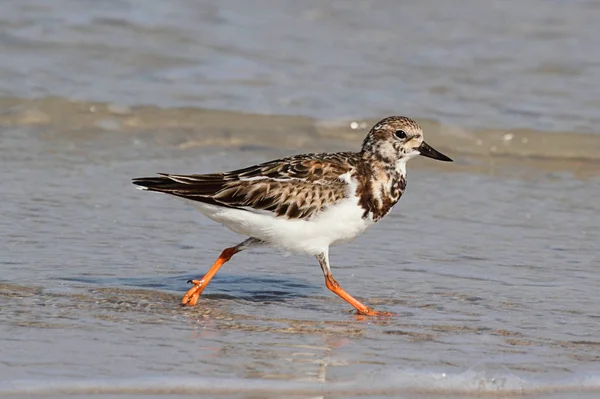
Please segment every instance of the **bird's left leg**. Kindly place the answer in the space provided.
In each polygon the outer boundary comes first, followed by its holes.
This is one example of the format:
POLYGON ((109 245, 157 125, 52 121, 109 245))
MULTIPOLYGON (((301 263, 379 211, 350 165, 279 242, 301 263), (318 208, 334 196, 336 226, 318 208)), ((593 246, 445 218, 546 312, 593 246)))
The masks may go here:
POLYGON ((333 278, 330 267, 329 262, 328 249, 322 253, 316 256, 322 269, 324 275, 327 288, 339 296, 355 308, 358 314, 372 316, 390 316, 394 314, 387 312, 378 312, 368 307, 353 297, 342 288, 337 281, 333 278))
POLYGON ((182 299, 181 303, 185 305, 194 306, 198 301, 201 294, 210 281, 222 266, 225 263, 230 260, 232 256, 252 246, 257 245, 263 242, 260 240, 252 237, 233 247, 226 248, 205 275, 199 280, 190 280, 187 282, 195 285, 192 288, 188 290, 182 299))

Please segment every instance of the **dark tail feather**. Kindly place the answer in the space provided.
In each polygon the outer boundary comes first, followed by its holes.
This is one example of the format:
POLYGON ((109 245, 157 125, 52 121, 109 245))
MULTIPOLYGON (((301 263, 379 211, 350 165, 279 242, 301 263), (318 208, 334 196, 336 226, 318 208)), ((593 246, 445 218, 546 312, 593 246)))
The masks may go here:
POLYGON ((181 189, 182 184, 172 180, 167 177, 145 177, 141 178, 133 178, 132 183, 140 187, 140 189, 152 191, 165 192, 169 193, 170 192, 181 189))
POLYGON ((164 176, 154 177, 133 178, 132 183, 138 186, 139 189, 165 193, 179 197, 214 205, 235 208, 232 206, 213 199, 213 195, 223 189, 224 179, 217 179, 217 175, 206 175, 206 180, 202 175, 190 176, 185 176, 160 174, 164 176))
POLYGON ((155 177, 134 178, 132 183, 138 186, 143 190, 162 192, 184 197, 208 196, 212 196, 223 188, 224 182, 222 179, 216 179, 209 175, 209 179, 201 179, 191 176, 181 176, 177 175, 159 174, 163 176, 155 177))

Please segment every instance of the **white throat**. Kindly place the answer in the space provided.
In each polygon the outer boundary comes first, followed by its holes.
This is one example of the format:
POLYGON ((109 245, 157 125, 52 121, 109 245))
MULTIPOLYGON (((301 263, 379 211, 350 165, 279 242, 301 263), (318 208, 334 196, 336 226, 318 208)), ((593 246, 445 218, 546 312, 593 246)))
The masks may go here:
POLYGON ((400 173, 401 175, 406 176, 406 164, 408 160, 407 158, 402 158, 396 162, 396 171, 400 173))
POLYGON ((406 163, 412 158, 416 156, 420 155, 420 152, 415 150, 401 158, 396 162, 396 171, 400 173, 404 176, 406 176, 406 163))

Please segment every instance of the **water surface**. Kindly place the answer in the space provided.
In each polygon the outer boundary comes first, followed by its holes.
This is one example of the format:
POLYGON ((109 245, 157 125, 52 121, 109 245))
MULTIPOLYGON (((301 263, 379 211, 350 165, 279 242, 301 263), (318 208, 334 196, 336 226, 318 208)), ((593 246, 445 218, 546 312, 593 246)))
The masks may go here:
POLYGON ((594 1, 462 2, 360 2, 210 2, 46 1, 7 1, 0 17, 0 179, 2 183, 0 212, 0 395, 118 395, 270 397, 449 397, 532 394, 547 398, 596 397, 600 387, 599 284, 599 149, 597 87, 600 59, 594 48, 600 13, 594 1), (222 250, 244 239, 208 220, 190 206, 167 196, 135 190, 129 179, 158 172, 199 173, 232 169, 299 152, 357 149, 371 124, 383 115, 400 113, 415 116, 424 127, 427 141, 456 160, 452 165, 417 159, 409 164, 408 189, 394 212, 360 238, 331 250, 333 274, 345 289, 374 308, 397 313, 395 318, 360 318, 326 288, 316 259, 278 253, 266 248, 243 252, 222 268, 194 309, 178 306, 188 279, 201 277, 222 250))

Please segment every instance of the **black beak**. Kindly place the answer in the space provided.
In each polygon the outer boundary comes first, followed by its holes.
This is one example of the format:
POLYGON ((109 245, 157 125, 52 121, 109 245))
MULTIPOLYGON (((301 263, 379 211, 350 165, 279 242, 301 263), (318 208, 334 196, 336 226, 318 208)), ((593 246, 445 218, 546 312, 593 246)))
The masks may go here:
POLYGON ((422 144, 416 150, 420 152, 420 155, 431 158, 437 160, 448 162, 452 162, 453 160, 447 156, 441 153, 434 149, 426 143, 423 140, 422 144))

